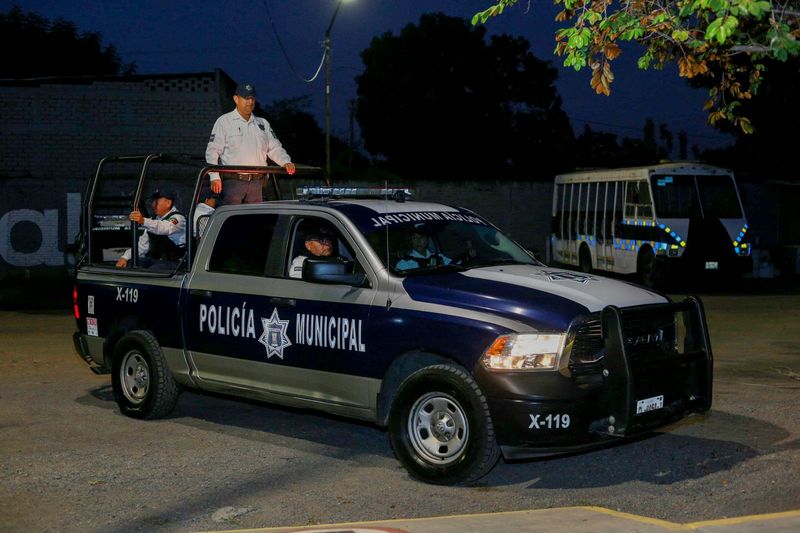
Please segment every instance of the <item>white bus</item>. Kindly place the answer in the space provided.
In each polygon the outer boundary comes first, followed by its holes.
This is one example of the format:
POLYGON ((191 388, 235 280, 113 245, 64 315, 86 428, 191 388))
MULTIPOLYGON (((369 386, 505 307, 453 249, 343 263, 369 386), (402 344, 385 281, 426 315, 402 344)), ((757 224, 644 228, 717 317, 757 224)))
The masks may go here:
POLYGON ((708 165, 692 163, 672 163, 643 167, 586 171, 560 175, 555 178, 552 211, 552 227, 547 254, 547 261, 577 266, 585 273, 593 270, 627 274, 638 274, 645 286, 660 286, 666 281, 666 276, 679 271, 687 275, 711 271, 721 273, 739 274, 750 268, 750 246, 747 222, 732 171, 708 165))

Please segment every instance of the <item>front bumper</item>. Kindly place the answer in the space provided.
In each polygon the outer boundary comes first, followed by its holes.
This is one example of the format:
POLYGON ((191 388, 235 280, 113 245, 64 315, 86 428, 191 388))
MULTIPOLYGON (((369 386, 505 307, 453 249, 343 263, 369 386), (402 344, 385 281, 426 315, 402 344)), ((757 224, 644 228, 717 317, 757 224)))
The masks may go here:
POLYGON ((690 414, 708 410, 711 405, 713 360, 702 303, 697 299, 689 298, 680 303, 624 309, 608 306, 601 313, 603 357, 588 369, 571 366, 559 372, 504 373, 487 371, 479 363, 475 376, 487 397, 498 441, 507 460, 563 453, 598 446, 655 429, 681 419, 690 414), (656 341, 665 337, 664 332, 645 335, 630 332, 652 316, 667 316, 671 314, 680 317, 683 323, 678 350, 670 351, 656 341), (653 339, 653 346, 650 350, 642 344, 653 339))

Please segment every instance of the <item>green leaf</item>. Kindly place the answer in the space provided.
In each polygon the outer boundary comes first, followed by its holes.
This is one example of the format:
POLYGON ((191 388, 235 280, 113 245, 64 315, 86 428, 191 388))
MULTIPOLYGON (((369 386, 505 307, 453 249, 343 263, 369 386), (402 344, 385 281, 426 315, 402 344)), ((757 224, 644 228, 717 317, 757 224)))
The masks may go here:
POLYGON ((759 19, 766 13, 770 11, 772 6, 769 1, 757 1, 749 4, 747 7, 750 14, 759 19))
POLYGON ((718 35, 723 26, 722 27, 723 19, 721 18, 717 18, 708 25, 705 36, 706 41, 710 41, 716 38, 719 39, 718 35))
POLYGON ((688 31, 682 30, 674 30, 672 33, 672 38, 676 41, 680 42, 684 42, 688 39, 689 35, 688 31))

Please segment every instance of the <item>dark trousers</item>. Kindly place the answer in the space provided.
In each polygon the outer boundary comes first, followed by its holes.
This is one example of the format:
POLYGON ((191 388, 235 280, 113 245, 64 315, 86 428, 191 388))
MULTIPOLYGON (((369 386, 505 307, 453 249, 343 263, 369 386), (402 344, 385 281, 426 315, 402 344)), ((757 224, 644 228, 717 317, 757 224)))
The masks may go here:
POLYGON ((263 178, 257 178, 249 181, 233 178, 223 180, 222 196, 221 205, 229 205, 251 203, 259 203, 263 201, 263 178))

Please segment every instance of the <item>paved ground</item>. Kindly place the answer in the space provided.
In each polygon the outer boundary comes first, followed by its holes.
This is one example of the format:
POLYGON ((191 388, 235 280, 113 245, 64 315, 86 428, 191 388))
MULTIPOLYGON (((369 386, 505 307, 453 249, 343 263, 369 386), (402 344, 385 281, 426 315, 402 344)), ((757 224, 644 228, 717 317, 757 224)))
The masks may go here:
MULTIPOLYGON (((111 397, 109 376, 94 376, 75 355, 70 342, 74 324, 67 312, 0 312, 0 530, 101 531, 187 531, 296 526, 584 506, 594 506, 669 522, 675 527, 698 530, 697 522, 800 509, 800 401, 800 295, 712 296, 705 298, 716 359, 714 408, 707 416, 692 418, 650 438, 603 450, 554 459, 501 464, 471 488, 434 487, 411 481, 393 457, 385 433, 373 426, 307 412, 195 393, 184 393, 172 418, 143 423, 120 415, 111 397)), ((573 530, 657 531, 638 521, 618 529, 602 529, 601 511, 590 509, 573 530)), ((550 527, 564 512, 548 511, 556 514, 502 515, 550 527)), ((777 521, 751 522, 739 531, 775 531, 777 521)), ((502 531, 503 516, 489 519, 492 531, 502 531)), ((487 530, 483 522, 471 529, 461 524, 458 531, 487 530)), ((414 532, 413 524, 387 526, 414 532)), ((707 531, 724 531, 714 522, 707 531)))

